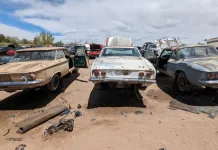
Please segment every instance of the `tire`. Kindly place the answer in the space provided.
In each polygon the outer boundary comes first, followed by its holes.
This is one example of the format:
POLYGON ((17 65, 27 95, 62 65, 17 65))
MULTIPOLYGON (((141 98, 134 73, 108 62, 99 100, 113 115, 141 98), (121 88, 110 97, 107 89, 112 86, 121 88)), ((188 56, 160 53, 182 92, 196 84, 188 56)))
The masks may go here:
POLYGON ((176 83, 179 91, 182 93, 190 92, 192 88, 192 86, 188 80, 184 72, 180 72, 177 77, 176 79, 176 83))
POLYGON ((52 92, 57 91, 59 88, 60 82, 60 78, 58 74, 55 74, 52 78, 48 85, 47 86, 48 90, 52 92))

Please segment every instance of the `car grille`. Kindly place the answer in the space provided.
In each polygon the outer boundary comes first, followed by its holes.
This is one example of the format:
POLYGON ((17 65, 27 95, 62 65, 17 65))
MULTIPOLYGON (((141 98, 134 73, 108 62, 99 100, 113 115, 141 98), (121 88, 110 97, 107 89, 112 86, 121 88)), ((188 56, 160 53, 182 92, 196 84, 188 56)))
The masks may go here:
POLYGON ((11 82, 12 80, 10 76, 11 75, 0 75, 0 82, 11 82))

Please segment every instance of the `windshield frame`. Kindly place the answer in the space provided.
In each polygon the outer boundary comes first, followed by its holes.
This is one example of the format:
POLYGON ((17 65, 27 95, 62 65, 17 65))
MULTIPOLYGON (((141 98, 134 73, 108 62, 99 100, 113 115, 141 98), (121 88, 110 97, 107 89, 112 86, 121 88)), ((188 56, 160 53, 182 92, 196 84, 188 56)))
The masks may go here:
MULTIPOLYGON (((57 51, 59 51, 55 49, 53 50, 41 50, 27 51, 17 51, 17 52, 13 57, 8 63, 19 62, 23 62, 38 61, 52 61, 56 60, 57 55, 57 51), (43 53, 47 52, 48 55, 48 52, 53 52, 55 53, 51 55, 54 55, 54 57, 52 56, 54 58, 50 59, 42 59, 44 58, 38 59, 34 59, 24 60, 20 60, 12 61, 15 60, 18 55, 22 53, 35 53, 33 52, 43 53)), ((30 54, 28 55, 33 55, 31 54, 30 54)), ((37 53, 36 55, 38 55, 37 53)), ((21 54, 20 56, 22 56, 21 54)), ((45 57, 44 55, 43 57, 45 57)))
POLYGON ((104 48, 103 48, 101 53, 100 56, 100 57, 142 57, 142 56, 139 50, 137 49, 139 48, 131 47, 106 47, 104 48), (118 56, 120 55, 116 56, 117 55, 110 56, 106 56, 104 55, 106 50, 108 49, 134 49, 138 54, 138 56, 137 55, 135 56, 118 56))
POLYGON ((218 52, 215 47, 211 46, 196 46, 192 47, 184 47, 180 49, 176 52, 176 56, 178 60, 179 60, 183 59, 179 57, 179 52, 187 50, 192 48, 196 49, 194 48, 205 48, 205 52, 207 47, 207 50, 209 48, 210 49, 211 48, 210 52, 211 51, 212 52, 213 51, 214 56, 207 56, 193 57, 185 56, 184 60, 185 59, 194 59, 203 58, 214 57, 218 57, 218 52))

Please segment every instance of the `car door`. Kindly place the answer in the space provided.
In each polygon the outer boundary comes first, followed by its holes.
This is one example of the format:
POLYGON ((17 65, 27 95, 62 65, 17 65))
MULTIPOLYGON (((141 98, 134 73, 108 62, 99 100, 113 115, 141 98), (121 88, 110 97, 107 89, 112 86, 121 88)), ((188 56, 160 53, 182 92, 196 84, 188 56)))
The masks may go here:
POLYGON ((62 49, 58 50, 57 49, 56 56, 56 61, 60 64, 58 65, 59 67, 60 72, 61 70, 61 73, 63 76, 69 73, 69 68, 68 61, 65 57, 65 55, 62 49))
POLYGON ((155 52, 154 50, 147 50, 145 51, 144 52, 144 57, 148 60, 155 66, 156 66, 158 57, 155 52))
POLYGON ((176 66, 178 59, 177 60, 177 55, 175 51, 173 51, 171 56, 167 63, 167 69, 166 67, 167 74, 173 77, 175 76, 176 66))
POLYGON ((74 59, 74 67, 77 68, 89 68, 89 61, 86 53, 84 48, 80 47, 82 48, 78 48, 75 54, 74 59))

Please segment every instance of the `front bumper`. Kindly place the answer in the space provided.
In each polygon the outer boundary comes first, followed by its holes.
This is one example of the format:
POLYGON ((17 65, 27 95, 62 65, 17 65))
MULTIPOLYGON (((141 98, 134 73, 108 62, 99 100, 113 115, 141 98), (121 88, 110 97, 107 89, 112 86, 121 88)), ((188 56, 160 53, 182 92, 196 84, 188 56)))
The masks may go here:
POLYGON ((136 78, 94 78, 92 77, 88 80, 91 81, 94 83, 102 83, 109 82, 121 84, 127 83, 125 84, 142 84, 144 86, 148 86, 154 83, 156 83, 156 80, 148 80, 136 78))
POLYGON ((218 80, 198 80, 198 82, 204 86, 214 88, 218 88, 218 80))
POLYGON ((0 88, 7 88, 21 86, 28 86, 26 87, 39 84, 44 80, 35 80, 33 81, 26 81, 12 82, 0 82, 0 88))

